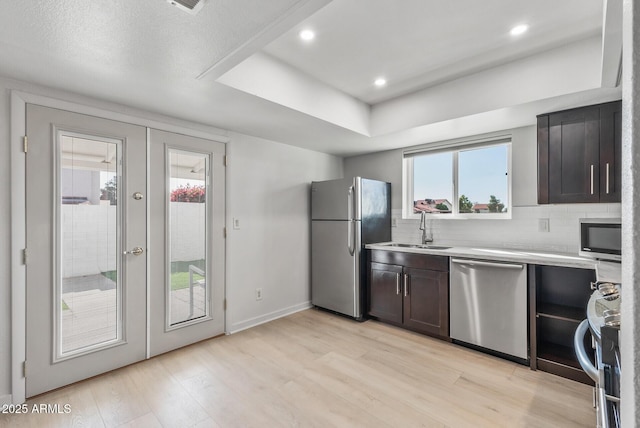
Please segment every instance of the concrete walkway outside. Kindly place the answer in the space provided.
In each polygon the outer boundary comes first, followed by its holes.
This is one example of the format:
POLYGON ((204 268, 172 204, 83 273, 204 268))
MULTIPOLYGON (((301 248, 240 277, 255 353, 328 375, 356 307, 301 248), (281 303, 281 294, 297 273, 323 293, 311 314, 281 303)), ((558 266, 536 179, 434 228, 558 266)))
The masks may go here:
MULTIPOLYGON (((68 352, 89 346, 117 339, 117 292, 115 282, 100 274, 67 278, 63 279, 63 289, 62 298, 63 302, 62 319, 62 352, 68 352), (64 304, 69 308, 64 309, 64 304)), ((200 317, 205 316, 205 288, 201 285, 196 285, 193 290, 194 294, 193 315, 189 317, 190 307, 189 288, 171 291, 171 323, 173 324, 200 317)), ((165 308, 156 308, 163 311, 165 308)))

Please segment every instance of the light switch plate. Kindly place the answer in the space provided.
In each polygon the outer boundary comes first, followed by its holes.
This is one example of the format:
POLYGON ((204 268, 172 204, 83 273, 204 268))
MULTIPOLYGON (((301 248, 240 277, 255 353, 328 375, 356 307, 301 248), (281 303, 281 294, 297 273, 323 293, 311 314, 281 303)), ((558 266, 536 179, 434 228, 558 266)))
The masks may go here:
POLYGON ((541 232, 548 232, 550 231, 549 222, 549 218, 542 218, 538 219, 538 231, 541 232))
POLYGON ((393 227, 397 227, 398 225, 397 221, 397 217, 392 217, 391 226, 393 227))
POLYGON ((237 230, 240 229, 240 220, 236 218, 234 218, 233 221, 233 229, 237 230))

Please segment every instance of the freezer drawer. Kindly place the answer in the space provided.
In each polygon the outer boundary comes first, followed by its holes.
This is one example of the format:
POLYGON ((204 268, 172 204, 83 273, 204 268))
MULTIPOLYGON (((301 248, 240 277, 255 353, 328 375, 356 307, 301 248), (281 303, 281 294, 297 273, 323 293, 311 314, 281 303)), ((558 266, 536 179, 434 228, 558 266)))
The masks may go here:
POLYGON ((356 318, 361 318, 362 314, 360 275, 360 259, 361 255, 360 232, 360 222, 354 221, 312 221, 312 247, 311 256, 312 267, 311 284, 312 304, 316 306, 344 314, 356 318))
POLYGON ((453 339, 524 359, 528 359, 527 310, 527 289, 526 264, 503 263, 452 258, 450 276, 450 335, 453 339))
POLYGON ((361 180, 358 176, 354 178, 316 182, 312 182, 311 187, 311 220, 341 220, 360 219, 360 188, 361 180))

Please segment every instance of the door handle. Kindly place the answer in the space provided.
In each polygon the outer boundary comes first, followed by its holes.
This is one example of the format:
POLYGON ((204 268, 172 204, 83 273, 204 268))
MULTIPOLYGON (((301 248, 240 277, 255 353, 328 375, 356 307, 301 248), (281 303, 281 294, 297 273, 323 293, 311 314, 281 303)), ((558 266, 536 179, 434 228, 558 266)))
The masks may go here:
POLYGON ((143 249, 142 247, 135 247, 131 250, 128 250, 123 252, 124 255, 132 254, 137 256, 142 254, 144 250, 143 249))
POLYGON ((590 166, 590 192, 592 196, 594 193, 594 166, 592 163, 590 166))
POLYGON ((609 194, 610 192, 610 164, 608 163, 606 163, 606 194, 609 194))
POLYGON ((348 209, 347 219, 348 223, 348 228, 347 232, 348 236, 348 250, 350 255, 353 256, 355 252, 355 230, 353 222, 353 196, 354 186, 349 186, 347 197, 348 209))

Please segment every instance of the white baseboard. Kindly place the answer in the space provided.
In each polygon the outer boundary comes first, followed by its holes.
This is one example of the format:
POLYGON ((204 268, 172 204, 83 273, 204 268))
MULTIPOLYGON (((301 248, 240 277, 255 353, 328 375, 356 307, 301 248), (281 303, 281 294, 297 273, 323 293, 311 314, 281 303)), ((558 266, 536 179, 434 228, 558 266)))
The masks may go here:
POLYGON ((228 333, 231 334, 272 321, 276 319, 290 315, 297 312, 311 308, 312 306, 310 300, 302 303, 285 308, 266 314, 235 323, 230 328, 228 333))
POLYGON ((12 404, 12 396, 11 394, 8 394, 0 396, 0 405, 7 405, 12 404))

